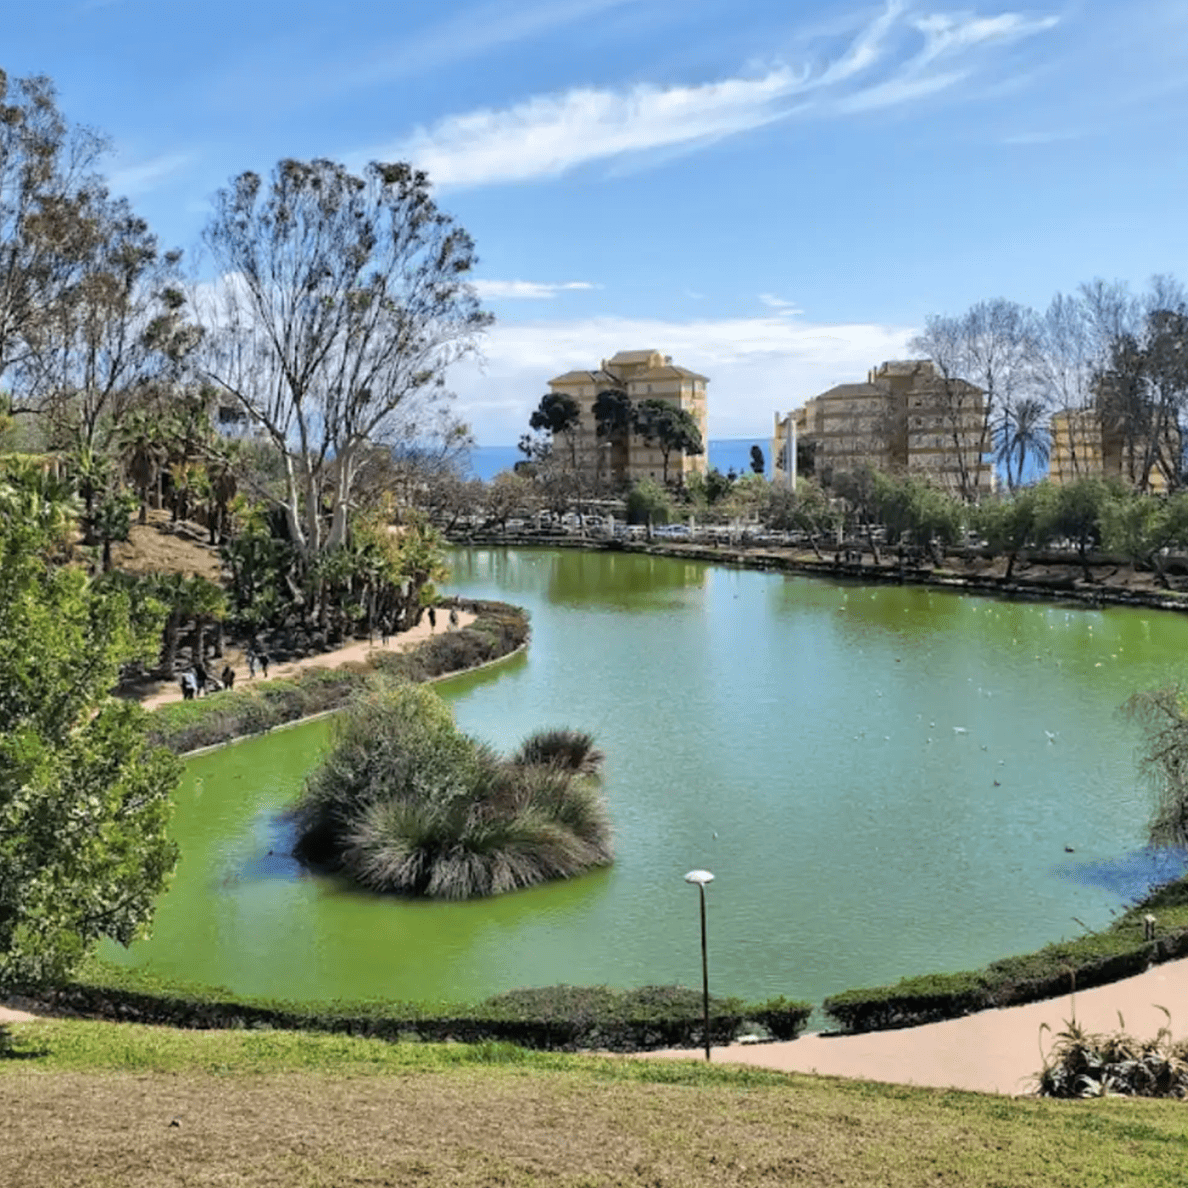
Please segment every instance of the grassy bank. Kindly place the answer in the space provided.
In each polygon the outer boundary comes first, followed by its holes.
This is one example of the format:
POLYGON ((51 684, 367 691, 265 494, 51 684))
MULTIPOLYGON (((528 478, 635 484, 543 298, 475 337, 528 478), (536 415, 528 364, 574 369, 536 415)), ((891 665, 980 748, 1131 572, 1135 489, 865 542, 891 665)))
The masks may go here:
POLYGON ((152 713, 149 729, 151 740, 181 755, 342 707, 365 685, 370 674, 378 671, 399 679, 421 682, 460 673, 509 655, 527 643, 529 628, 526 612, 503 603, 480 601, 459 604, 477 616, 470 626, 431 637, 407 652, 373 652, 371 663, 334 668, 308 668, 289 680, 254 681, 249 688, 224 692, 212 697, 164 704, 152 713))
POLYGON ((1085 1103, 1006 1099, 729 1068, 690 1061, 651 1061, 530 1053, 504 1045, 396 1045, 342 1036, 256 1032, 192 1033, 75 1021, 50 1021, 15 1026, 18 1059, 0 1060, 0 1160, 6 1188, 119 1185, 123 1188, 265 1184, 280 1188, 313 1188, 333 1184, 656 1186, 876 1185, 898 1188, 928 1183, 967 1188, 1006 1184, 1077 1188, 1122 1184, 1139 1188, 1180 1185, 1188 1146, 1188 1123, 1181 1103, 1109 1099, 1085 1103))

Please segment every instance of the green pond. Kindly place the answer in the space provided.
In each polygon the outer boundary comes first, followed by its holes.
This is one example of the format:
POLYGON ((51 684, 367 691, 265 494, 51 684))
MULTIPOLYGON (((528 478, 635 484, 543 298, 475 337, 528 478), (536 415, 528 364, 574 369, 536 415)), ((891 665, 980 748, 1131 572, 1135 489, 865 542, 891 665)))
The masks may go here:
POLYGON ((534 633, 526 654, 440 686, 465 730, 507 750, 536 728, 565 724, 591 731, 607 754, 605 786, 616 831, 617 863, 589 877, 484 901, 435 905, 367 895, 305 871, 292 859, 283 812, 329 740, 329 722, 311 723, 192 759, 179 794, 174 828, 183 856, 173 885, 159 905, 153 938, 125 951, 107 945, 102 955, 182 980, 294 1000, 360 999, 471 1000, 513 987, 561 983, 627 985, 700 981, 697 893, 681 876, 701 866, 717 876, 708 891, 711 987, 751 998, 781 993, 811 999, 920 972, 969 968, 1104 924, 1155 875, 1180 873, 1176 856, 1142 850, 1149 795, 1135 775, 1135 731, 1116 712, 1127 695, 1180 674, 1188 646, 1188 619, 1174 614, 997 601, 909 587, 849 585, 637 555, 474 549, 453 554, 451 592, 509 600, 529 609, 534 633))

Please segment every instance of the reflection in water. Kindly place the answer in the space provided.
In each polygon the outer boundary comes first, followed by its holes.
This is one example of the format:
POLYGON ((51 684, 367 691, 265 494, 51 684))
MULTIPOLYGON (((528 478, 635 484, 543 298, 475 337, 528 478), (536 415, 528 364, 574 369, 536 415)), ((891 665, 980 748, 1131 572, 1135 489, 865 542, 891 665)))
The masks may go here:
POLYGON ((1188 850, 1179 847, 1167 848, 1144 847, 1112 858, 1069 862, 1057 868, 1058 873, 1083 885, 1105 888, 1125 903, 1130 904, 1144 897, 1151 888, 1180 877, 1188 870, 1188 850))
POLYGON ((864 587, 620 554, 484 549, 454 554, 452 591, 520 602, 531 615, 532 641, 524 657, 441 685, 464 730, 506 751, 536 728, 566 724, 591 731, 607 754, 606 790, 616 834, 616 865, 578 880, 472 904, 423 904, 366 896, 290 867, 276 823, 326 744, 325 721, 258 739, 189 762, 175 822, 183 859, 148 942, 104 954, 184 979, 287 998, 473 999, 521 985, 696 983, 700 973, 696 918, 682 875, 696 866, 715 872, 708 899, 715 987, 725 992, 811 998, 928 970, 968 968, 1080 932, 1074 918, 1099 927, 1132 896, 1147 867, 1139 854, 1149 802, 1135 775, 1132 730, 1114 711, 1134 689, 1165 683, 1188 648, 1188 623, 1181 616, 998 602, 906 587, 864 587))

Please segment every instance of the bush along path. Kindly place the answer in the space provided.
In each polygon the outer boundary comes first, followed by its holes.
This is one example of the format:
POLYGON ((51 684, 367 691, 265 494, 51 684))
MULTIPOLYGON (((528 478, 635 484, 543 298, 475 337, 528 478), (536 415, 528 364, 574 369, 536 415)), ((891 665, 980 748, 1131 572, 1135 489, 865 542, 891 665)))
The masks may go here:
POLYGON ((258 733, 311 716, 344 708, 377 672, 399 681, 424 682, 458 674, 509 656, 526 645, 529 634, 528 614, 519 608, 496 602, 461 602, 464 624, 455 629, 430 634, 412 647, 399 650, 384 650, 359 643, 350 651, 357 657, 338 667, 329 667, 344 658, 342 651, 304 660, 289 677, 251 681, 248 685, 191 701, 173 700, 154 709, 148 727, 150 740, 181 755, 258 733))
POLYGON ((984 1010, 1050 999, 1131 977, 1156 964, 1188 956, 1188 877, 1156 889, 1103 931, 1045 947, 1033 953, 1005 958, 976 971, 927 975, 908 978, 889 986, 851 990, 824 999, 823 1011, 848 1033, 914 1026, 984 1010))

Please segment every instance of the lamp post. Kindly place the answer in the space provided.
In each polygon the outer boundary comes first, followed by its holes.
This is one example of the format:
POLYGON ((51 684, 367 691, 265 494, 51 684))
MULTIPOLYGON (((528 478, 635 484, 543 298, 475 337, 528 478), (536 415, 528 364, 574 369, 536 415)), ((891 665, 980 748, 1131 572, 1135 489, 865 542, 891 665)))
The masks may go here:
POLYGON ((698 887, 700 903, 701 945, 703 976, 703 1015, 705 1054, 707 1062, 711 1060, 711 1051, 706 926, 705 886, 715 878, 711 872, 701 869, 689 871, 684 877, 685 881, 698 887))

